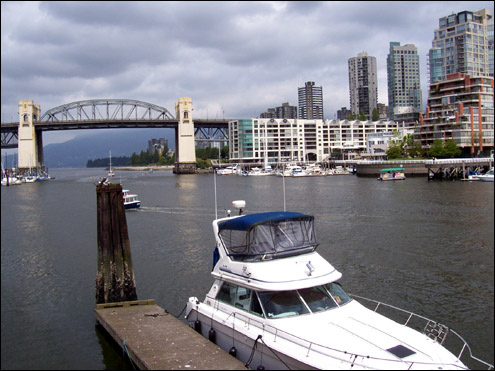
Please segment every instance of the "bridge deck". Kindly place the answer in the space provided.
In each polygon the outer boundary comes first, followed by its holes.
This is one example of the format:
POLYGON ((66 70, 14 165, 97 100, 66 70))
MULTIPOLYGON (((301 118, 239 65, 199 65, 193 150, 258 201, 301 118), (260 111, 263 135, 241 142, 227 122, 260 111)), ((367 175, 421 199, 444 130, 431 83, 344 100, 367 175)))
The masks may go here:
POLYGON ((188 369, 217 370, 224 369, 237 370, 246 369, 242 362, 233 357, 178 319, 166 312, 152 300, 143 300, 139 301, 103 304, 97 304, 95 311, 95 316, 98 321, 121 347, 125 347, 133 363, 140 369, 188 369))

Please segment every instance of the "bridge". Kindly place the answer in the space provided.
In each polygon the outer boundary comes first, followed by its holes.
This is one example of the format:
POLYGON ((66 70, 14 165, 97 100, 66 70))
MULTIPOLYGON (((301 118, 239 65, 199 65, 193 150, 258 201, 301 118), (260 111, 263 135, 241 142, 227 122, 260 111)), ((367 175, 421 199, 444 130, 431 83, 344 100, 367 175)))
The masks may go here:
POLYGON ((62 105, 48 110, 42 116, 40 106, 34 104, 32 100, 19 100, 19 122, 7 123, 1 123, 1 149, 18 148, 18 166, 21 171, 30 167, 44 167, 42 133, 48 131, 92 129, 141 128, 167 128, 175 130, 176 163, 174 173, 194 173, 196 169, 195 144, 195 137, 200 136, 209 141, 227 140, 228 136, 228 119, 193 119, 192 114, 193 109, 191 97, 181 97, 175 105, 175 116, 165 108, 149 103, 136 100, 122 99, 101 99, 78 101, 62 105))

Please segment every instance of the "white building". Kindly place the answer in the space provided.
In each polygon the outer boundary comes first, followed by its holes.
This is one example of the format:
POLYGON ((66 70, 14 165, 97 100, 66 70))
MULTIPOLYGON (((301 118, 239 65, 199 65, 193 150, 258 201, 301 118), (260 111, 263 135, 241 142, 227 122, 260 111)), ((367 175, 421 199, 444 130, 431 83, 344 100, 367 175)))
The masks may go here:
POLYGON ((398 124, 393 121, 366 121, 330 120, 270 119, 251 118, 253 119, 236 120, 229 122, 229 141, 230 159, 234 162, 284 162, 288 161, 311 162, 319 162, 328 160, 332 155, 347 158, 359 157, 367 150, 366 139, 367 135, 379 132, 391 132, 398 129, 398 124))

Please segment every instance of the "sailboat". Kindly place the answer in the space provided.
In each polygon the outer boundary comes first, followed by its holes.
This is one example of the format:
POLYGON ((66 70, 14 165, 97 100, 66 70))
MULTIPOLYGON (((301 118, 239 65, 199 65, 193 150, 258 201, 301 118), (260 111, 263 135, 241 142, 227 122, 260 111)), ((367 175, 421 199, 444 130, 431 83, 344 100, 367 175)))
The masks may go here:
POLYGON ((109 168, 108 177, 114 177, 115 175, 115 174, 112 169, 111 158, 111 151, 110 149, 109 156, 109 168))

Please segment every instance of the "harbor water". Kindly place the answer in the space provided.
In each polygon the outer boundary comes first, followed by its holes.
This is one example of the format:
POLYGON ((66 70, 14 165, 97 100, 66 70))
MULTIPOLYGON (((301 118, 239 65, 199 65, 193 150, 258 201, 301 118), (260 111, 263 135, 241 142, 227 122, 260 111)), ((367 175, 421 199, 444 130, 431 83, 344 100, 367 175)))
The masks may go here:
MULTIPOLYGON (((315 225, 320 244, 317 251, 344 275, 341 282, 347 292, 381 301, 438 321, 452 328, 469 343, 474 355, 490 363, 494 364, 494 183, 460 181, 428 182, 426 178, 410 178, 403 181, 385 182, 350 175, 302 178, 219 176, 211 174, 177 176, 170 171, 116 171, 115 181, 139 195, 142 208, 126 212, 138 298, 152 300, 175 316, 180 314, 190 296, 197 296, 201 301, 210 287, 214 242, 211 223, 215 216, 215 182, 218 216, 223 216, 233 200, 246 200, 245 213, 284 210, 315 215, 315 225)), ((95 281, 97 269, 96 184, 98 178, 106 176, 105 169, 50 169, 52 180, 6 187, 1 187, 1 369, 119 369, 127 367, 122 352, 96 323, 93 311, 95 304, 95 281)))

